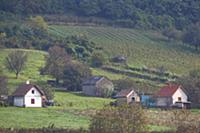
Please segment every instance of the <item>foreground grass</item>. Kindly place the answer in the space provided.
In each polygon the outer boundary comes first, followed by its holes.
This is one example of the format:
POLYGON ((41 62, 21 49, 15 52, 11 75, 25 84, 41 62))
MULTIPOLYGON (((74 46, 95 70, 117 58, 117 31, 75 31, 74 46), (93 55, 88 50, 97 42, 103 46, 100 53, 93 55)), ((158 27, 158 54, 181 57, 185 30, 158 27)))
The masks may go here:
POLYGON ((57 106, 45 108, 22 108, 12 107, 4 108, 0 108, 0 127, 5 128, 38 128, 47 127, 50 125, 54 124, 55 127, 60 128, 70 128, 74 129, 83 128, 88 128, 90 121, 89 112, 90 114, 92 109, 94 111, 101 108, 106 104, 109 104, 112 100, 109 99, 80 96, 80 94, 63 92, 56 92, 55 95, 55 102, 61 106, 57 106))
POLYGON ((48 109, 46 108, 20 108, 11 107, 7 108, 0 108, 0 127, 3 128, 38 128, 47 127, 53 124, 54 124, 55 127, 60 128, 70 128, 77 129, 81 127, 84 128, 88 128, 89 122, 89 118, 85 116, 77 115, 67 112, 68 111, 57 110, 49 108, 48 109))

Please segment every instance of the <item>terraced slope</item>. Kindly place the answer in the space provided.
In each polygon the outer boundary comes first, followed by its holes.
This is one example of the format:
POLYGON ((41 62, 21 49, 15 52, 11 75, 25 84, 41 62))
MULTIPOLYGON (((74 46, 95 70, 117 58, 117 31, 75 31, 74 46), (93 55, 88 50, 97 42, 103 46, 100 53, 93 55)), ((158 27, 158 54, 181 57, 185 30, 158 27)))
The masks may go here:
POLYGON ((71 35, 85 35, 92 41, 93 41, 103 48, 104 53, 109 57, 116 55, 123 55, 128 57, 128 65, 136 67, 141 67, 145 66, 149 68, 157 68, 163 66, 168 70, 173 73, 179 74, 184 74, 193 69, 200 67, 200 55, 194 52, 191 48, 184 45, 179 42, 175 42, 169 41, 159 33, 152 31, 141 31, 129 29, 120 28, 102 27, 76 26, 69 26, 51 25, 49 28, 49 32, 54 35, 61 37, 65 37, 71 35))

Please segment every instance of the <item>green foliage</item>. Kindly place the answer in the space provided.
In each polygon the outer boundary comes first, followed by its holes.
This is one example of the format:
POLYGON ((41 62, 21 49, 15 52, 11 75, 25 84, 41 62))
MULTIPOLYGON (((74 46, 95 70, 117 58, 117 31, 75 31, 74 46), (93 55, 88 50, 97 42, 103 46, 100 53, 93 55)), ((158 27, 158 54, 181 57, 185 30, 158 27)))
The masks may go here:
POLYGON ((82 82, 91 76, 91 71, 88 66, 79 62, 72 62, 68 64, 65 67, 64 71, 63 75, 64 74, 63 78, 64 84, 67 88, 69 90, 74 91, 78 91, 82 90, 82 82))
POLYGON ((45 94, 46 98, 49 100, 55 99, 54 98, 55 94, 55 90, 51 87, 47 85, 43 85, 39 86, 43 88, 41 88, 45 94))
POLYGON ((200 23, 198 23, 190 26, 189 27, 186 31, 183 37, 183 41, 192 45, 196 48, 197 51, 200 46, 200 23))
POLYGON ((100 67, 106 63, 106 59, 103 54, 104 53, 98 53, 100 52, 96 53, 98 52, 94 53, 93 53, 91 57, 91 66, 94 67, 100 67))
POLYGON ((167 36, 169 40, 170 39, 171 41, 171 39, 174 40, 181 40, 183 35, 184 34, 180 31, 174 28, 168 28, 163 31, 163 35, 167 36))
POLYGON ((48 29, 48 25, 47 24, 43 18, 44 17, 38 16, 34 17, 31 17, 30 19, 33 24, 34 25, 38 28, 41 28, 43 30, 47 30, 48 29))
POLYGON ((117 133, 115 132, 122 133, 138 133, 147 132, 146 123, 146 119, 144 113, 144 112, 140 106, 138 105, 133 105, 131 106, 127 105, 123 105, 125 106, 113 107, 105 107, 101 110, 99 112, 98 110, 96 114, 92 119, 92 120, 89 130, 90 128, 90 133, 117 133))
POLYGON ((2 0, 0 5, 0 9, 6 12, 10 12, 23 15, 38 14, 69 14, 69 12, 81 16, 90 16, 101 17, 106 19, 115 21, 117 25, 118 24, 124 26, 140 28, 164 28, 174 26, 179 29, 183 29, 188 25, 199 21, 199 14, 200 10, 199 6, 200 2, 198 1, 184 1, 180 2, 177 0, 168 0, 164 1, 160 0, 155 0, 151 1, 147 0, 120 0, 116 1, 108 0, 86 0, 82 1, 72 0, 34 0, 30 1, 20 0, 2 0))

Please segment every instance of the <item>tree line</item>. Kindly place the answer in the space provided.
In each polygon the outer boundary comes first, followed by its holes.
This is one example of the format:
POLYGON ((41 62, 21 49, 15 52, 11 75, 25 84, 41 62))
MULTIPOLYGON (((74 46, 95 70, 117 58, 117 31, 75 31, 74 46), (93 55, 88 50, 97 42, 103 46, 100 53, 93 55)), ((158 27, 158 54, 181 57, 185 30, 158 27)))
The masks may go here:
POLYGON ((127 25, 132 27, 153 28, 159 28, 157 29, 173 26, 179 29, 183 29, 189 25, 196 22, 200 21, 200 6, 199 8, 200 1, 194 0, 164 0, 166 1, 160 0, 150 0, 152 1, 146 0, 114 0, 116 1, 110 0, 33 0, 29 1, 25 0, 1 0, 0 5, 0 10, 8 12, 25 15, 36 14, 75 14, 81 16, 91 16, 100 17, 115 21, 120 24, 127 25))

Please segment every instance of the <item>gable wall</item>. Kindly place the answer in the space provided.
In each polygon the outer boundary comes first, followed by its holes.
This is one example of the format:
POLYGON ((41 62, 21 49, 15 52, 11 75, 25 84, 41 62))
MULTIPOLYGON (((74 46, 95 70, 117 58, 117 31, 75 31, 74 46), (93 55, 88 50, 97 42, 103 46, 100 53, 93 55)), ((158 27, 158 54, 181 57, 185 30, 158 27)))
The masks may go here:
POLYGON ((181 101, 183 102, 187 102, 188 101, 188 97, 187 96, 183 91, 183 90, 179 88, 174 94, 172 97, 173 101, 173 105, 175 102, 178 102, 178 97, 181 97, 181 101))
POLYGON ((33 87, 34 88, 30 89, 30 91, 26 94, 24 100, 25 98, 25 107, 42 107, 42 100, 40 92, 35 88, 33 87), (34 99, 35 101, 35 103, 33 104, 31 104, 31 99, 34 99), (34 94, 32 94, 32 90, 34 90, 34 94))

